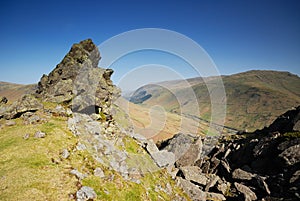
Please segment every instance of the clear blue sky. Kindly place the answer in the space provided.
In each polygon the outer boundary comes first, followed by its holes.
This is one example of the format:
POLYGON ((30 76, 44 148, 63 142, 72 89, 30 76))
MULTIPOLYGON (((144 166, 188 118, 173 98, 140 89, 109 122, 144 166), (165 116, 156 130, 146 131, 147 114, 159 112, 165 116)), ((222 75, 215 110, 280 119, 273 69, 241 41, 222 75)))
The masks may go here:
POLYGON ((253 1, 217 1, 213 0, 203 1, 154 1, 91 1, 87 0, 83 1, 58 1, 54 0, 44 1, 25 1, 5 0, 0 2, 0 80, 18 83, 37 83, 43 73, 49 73, 61 60, 73 44, 87 38, 92 38, 97 45, 113 36, 129 30, 148 27, 169 29, 185 35, 196 41, 205 49, 215 62, 221 74, 231 74, 252 69, 269 69, 287 71, 300 75, 300 1, 283 0, 279 1, 272 0, 268 1, 261 0, 253 1))

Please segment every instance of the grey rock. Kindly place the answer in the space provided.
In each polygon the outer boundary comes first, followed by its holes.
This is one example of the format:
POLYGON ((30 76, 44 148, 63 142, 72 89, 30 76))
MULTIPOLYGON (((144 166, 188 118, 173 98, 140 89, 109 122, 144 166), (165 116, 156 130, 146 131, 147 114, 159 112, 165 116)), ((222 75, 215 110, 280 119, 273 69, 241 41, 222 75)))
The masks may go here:
POLYGON ((8 126, 12 126, 16 125, 16 122, 12 120, 8 120, 10 121, 6 121, 5 125, 8 126))
POLYGON ((51 111, 53 115, 58 116, 69 116, 65 113, 67 113, 63 106, 62 105, 58 105, 51 111))
POLYGON ((27 132, 23 137, 24 141, 25 140, 29 139, 30 136, 27 132))
POLYGON ((295 181, 299 180, 300 176, 300 170, 296 170, 298 171, 294 172, 292 176, 289 181, 290 183, 294 183, 295 181))
POLYGON ((221 160, 221 164, 228 173, 232 172, 231 171, 231 169, 227 161, 223 160, 221 160))
POLYGON ((61 154, 62 157, 66 159, 70 156, 70 154, 68 150, 67 149, 63 149, 62 153, 61 154))
POLYGON ((193 166, 195 162, 199 160, 201 156, 202 150, 202 142, 200 138, 200 137, 190 135, 182 134, 184 133, 180 133, 178 134, 177 134, 171 139, 167 141, 168 145, 163 148, 163 149, 173 153, 175 154, 176 164, 177 167, 186 166, 193 166))
POLYGON ((189 149, 176 161, 176 166, 179 167, 183 166, 194 165, 196 161, 198 161, 200 159, 202 151, 202 142, 200 137, 197 141, 190 145, 189 149))
POLYGON ((265 182, 265 178, 262 177, 258 175, 255 175, 255 178, 257 182, 259 187, 269 195, 271 194, 271 192, 269 188, 267 183, 265 182))
POLYGON ((35 98, 34 96, 26 94, 20 99, 16 101, 6 109, 5 113, 3 115, 4 118, 7 119, 12 119, 17 117, 26 112, 30 112, 39 110, 43 108, 43 106, 40 101, 35 98))
POLYGON ((245 201, 248 201, 257 200, 257 197, 255 193, 248 187, 242 184, 235 182, 234 184, 237 190, 243 194, 244 196, 245 201))
POLYGON ((206 200, 206 193, 201 190, 200 190, 198 186, 180 177, 177 177, 177 185, 181 187, 188 196, 194 201, 202 201, 206 200))
POLYGON ((47 121, 36 114, 32 112, 27 112, 23 114, 22 113, 21 117, 23 120, 25 125, 35 124, 38 123, 47 121))
POLYGON ((212 176, 211 174, 208 182, 205 188, 205 191, 208 192, 210 188, 214 187, 219 179, 220 179, 219 176, 212 174, 212 176))
POLYGON ((34 136, 36 138, 45 138, 46 137, 46 133, 39 131, 37 131, 34 136))
POLYGON ((183 154, 187 152, 191 145, 197 138, 192 136, 181 133, 174 135, 175 136, 166 142, 169 144, 165 147, 163 149, 168 151, 174 153, 176 158, 174 159, 178 160, 183 154))
POLYGON ((91 118, 96 121, 96 120, 100 120, 101 118, 102 117, 98 114, 94 113, 90 115, 91 118))
POLYGON ((156 145, 153 141, 152 139, 151 139, 147 141, 146 149, 149 154, 152 155, 154 153, 159 152, 159 150, 156 145))
POLYGON ((80 180, 81 180, 87 177, 87 175, 80 172, 76 169, 74 169, 70 171, 70 174, 74 175, 80 180))
POLYGON ((226 197, 225 199, 224 195, 218 193, 206 192, 206 200, 218 200, 216 201, 226 200, 226 197))
POLYGON ((78 143, 76 147, 77 150, 79 151, 86 150, 86 146, 84 144, 80 143, 78 143))
POLYGON ((167 150, 161 150, 163 151, 156 152, 151 155, 151 156, 156 163, 159 167, 166 167, 174 164, 175 160, 175 155, 171 152, 165 151, 167 150))
POLYGON ((255 177, 255 174, 250 173, 239 168, 237 169, 235 169, 232 173, 232 178, 242 180, 250 180, 255 177))
POLYGON ((94 171, 94 176, 101 177, 99 178, 104 178, 105 176, 105 175, 102 169, 98 167, 98 169, 97 167, 94 171))
POLYGON ((288 140, 279 144, 277 148, 279 149, 277 150, 283 151, 287 149, 292 146, 299 144, 300 144, 300 138, 295 138, 297 139, 288 140))
POLYGON ((109 79, 114 70, 98 68, 98 63, 101 57, 98 49, 90 38, 72 46, 71 49, 64 58, 49 75, 43 75, 38 84, 38 88, 35 95, 45 101, 59 103, 66 103, 71 107, 73 111, 87 114, 100 113, 100 116, 106 119, 110 116, 110 112, 112 103, 116 98, 120 96, 120 91, 109 79))
POLYGON ((77 201, 86 201, 96 199, 97 196, 93 188, 86 186, 82 186, 76 193, 76 197, 77 201))
POLYGON ((222 192, 223 196, 224 194, 225 196, 230 188, 230 183, 225 181, 226 182, 223 182, 217 185, 217 189, 221 192, 222 192))
POLYGON ((186 166, 184 167, 180 167, 180 171, 181 170, 183 174, 185 179, 191 181, 192 181, 205 186, 206 184, 207 186, 208 179, 205 175, 201 173, 201 169, 199 167, 195 166, 186 166))
POLYGON ((280 154, 279 153, 279 157, 283 158, 286 164, 290 166, 300 162, 300 144, 298 144, 293 146, 292 146, 285 150, 280 154))

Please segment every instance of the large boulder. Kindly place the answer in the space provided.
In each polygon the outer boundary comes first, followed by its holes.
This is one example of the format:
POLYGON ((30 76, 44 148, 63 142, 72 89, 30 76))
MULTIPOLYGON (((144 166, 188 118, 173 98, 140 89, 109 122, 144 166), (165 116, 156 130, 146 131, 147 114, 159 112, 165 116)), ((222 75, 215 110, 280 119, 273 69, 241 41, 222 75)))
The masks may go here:
POLYGON ((44 101, 69 104, 76 112, 95 113, 101 113, 105 116, 110 114, 110 107, 114 98, 118 97, 120 95, 120 91, 116 86, 115 87, 110 79, 110 77, 114 71, 110 69, 103 69, 98 67, 98 63, 100 59, 100 53, 96 45, 92 42, 91 38, 83 41, 78 44, 74 44, 71 49, 64 58, 49 75, 43 75, 38 85, 36 95, 44 101))
POLYGON ((201 201, 206 200, 206 193, 201 190, 200 189, 199 187, 191 182, 184 179, 180 177, 177 177, 177 185, 181 187, 188 196, 194 201, 201 201))
POLYGON ((194 165, 195 162, 200 159, 202 151, 202 142, 200 137, 196 136, 189 135, 181 133, 180 133, 178 134, 177 134, 172 138, 164 142, 164 147, 161 147, 161 149, 166 150, 175 154, 176 164, 177 167, 190 166, 194 165))

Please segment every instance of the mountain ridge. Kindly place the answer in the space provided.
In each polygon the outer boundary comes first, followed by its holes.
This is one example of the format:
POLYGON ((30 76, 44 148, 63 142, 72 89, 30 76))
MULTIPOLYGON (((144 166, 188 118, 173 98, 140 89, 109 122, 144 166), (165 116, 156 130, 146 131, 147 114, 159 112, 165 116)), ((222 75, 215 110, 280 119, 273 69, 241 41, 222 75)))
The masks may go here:
MULTIPOLYGON (((222 78, 227 98, 227 117, 225 125, 236 129, 253 131, 257 128, 262 128, 270 124, 277 116, 295 106, 299 105, 300 101, 300 78, 296 75, 287 72, 273 71, 266 71, 254 70, 236 74, 223 76, 222 78), (237 124, 237 119, 242 120, 237 124)), ((193 109, 192 105, 184 105, 180 106, 176 99, 176 94, 168 93, 168 88, 174 89, 179 97, 190 96, 185 93, 185 88, 180 88, 181 83, 185 83, 185 86, 192 89, 196 95, 201 114, 200 117, 210 121, 210 97, 205 84, 214 84, 214 77, 211 78, 196 78, 180 81, 165 82, 143 86, 135 91, 131 98, 131 102, 141 104, 147 107, 151 107, 152 105, 159 104, 164 107, 167 111, 179 113, 182 108, 189 112, 188 115, 199 116, 193 109), (191 85, 187 85, 186 82, 191 83, 191 85)))

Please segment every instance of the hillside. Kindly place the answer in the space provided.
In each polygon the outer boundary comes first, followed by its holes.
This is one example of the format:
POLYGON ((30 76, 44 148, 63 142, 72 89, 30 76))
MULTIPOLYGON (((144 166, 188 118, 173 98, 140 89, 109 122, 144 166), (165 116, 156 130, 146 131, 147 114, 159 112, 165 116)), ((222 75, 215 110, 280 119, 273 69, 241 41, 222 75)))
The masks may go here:
POLYGON ((35 91, 36 85, 34 84, 30 85, 14 84, 15 83, 1 82, 0 80, 0 96, 5 97, 10 101, 12 102, 20 98, 22 95, 27 94, 33 93, 35 91))
MULTIPOLYGON (((159 107, 155 107, 149 108, 142 105, 136 104, 129 102, 123 98, 119 98, 115 104, 121 109, 122 113, 121 118, 119 114, 118 119, 120 123, 125 128, 130 128, 149 139, 153 139, 154 142, 160 142, 168 139, 172 137, 178 133, 187 133, 200 136, 205 136, 208 132, 210 126, 209 122, 190 117, 191 116, 182 116, 178 114, 166 111, 159 107)), ((225 128, 224 127, 223 132, 224 135, 228 134, 229 135, 235 133, 236 131, 225 128)), ((213 128, 211 128, 210 132, 218 133, 218 131, 213 128)))
MULTIPOLYGON (((243 130, 253 131, 258 128, 262 128, 269 125, 278 115, 300 104, 300 78, 296 75, 287 72, 267 71, 249 71, 243 73, 227 76, 222 76, 223 81, 227 98, 226 119, 225 125, 236 129, 243 130)), ((173 81, 154 84, 144 86, 135 91, 129 101, 142 105, 146 107, 150 107, 158 104, 163 107, 168 111, 175 113, 181 113, 183 109, 189 115, 199 117, 205 120, 210 120, 210 99, 206 84, 214 85, 214 77, 204 78, 205 82, 200 78, 188 79, 190 86, 186 87, 185 81, 173 81), (195 111, 193 101, 188 101, 193 98, 186 92, 190 89, 193 89, 199 105, 200 112, 195 111), (179 105, 178 98, 188 100, 181 106, 179 105), (176 93, 170 93, 171 88, 176 93)))

